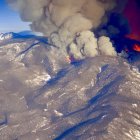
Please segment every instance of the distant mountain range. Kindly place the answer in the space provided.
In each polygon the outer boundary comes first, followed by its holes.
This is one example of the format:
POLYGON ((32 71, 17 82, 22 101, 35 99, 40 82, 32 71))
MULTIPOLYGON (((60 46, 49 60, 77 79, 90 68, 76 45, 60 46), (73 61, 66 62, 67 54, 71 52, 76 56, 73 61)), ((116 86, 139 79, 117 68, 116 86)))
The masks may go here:
POLYGON ((29 30, 24 30, 26 31, 16 32, 19 34, 24 36, 29 35, 35 35, 37 34, 29 30))
POLYGON ((25 31, 17 32, 18 33, 14 32, 0 33, 0 42, 4 42, 8 40, 15 39, 27 39, 34 38, 38 40, 42 40, 46 42, 47 40, 47 38, 39 35, 40 34, 35 33, 31 31, 27 31, 29 30, 25 31))
POLYGON ((8 40, 14 38, 20 37, 20 34, 15 33, 11 32, 7 32, 9 33, 1 33, 0 36, 0 41, 8 40))
POLYGON ((13 32, 1 33, 0 36, 0 41, 7 40, 14 38, 27 38, 31 37, 29 38, 37 36, 32 32, 30 31, 21 31, 23 32, 19 32, 17 33, 13 32))

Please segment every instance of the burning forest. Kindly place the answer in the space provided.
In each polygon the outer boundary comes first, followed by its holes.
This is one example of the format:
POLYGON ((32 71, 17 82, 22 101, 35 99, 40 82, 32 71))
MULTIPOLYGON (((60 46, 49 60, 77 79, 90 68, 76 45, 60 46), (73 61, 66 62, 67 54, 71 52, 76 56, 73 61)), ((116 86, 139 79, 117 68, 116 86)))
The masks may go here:
POLYGON ((11 32, 0 34, 0 140, 92 140, 140 140, 140 49, 140 0, 6 0, 9 7, 18 12, 22 21, 29 22, 32 32, 40 33, 39 35, 33 34, 24 34, 11 32))

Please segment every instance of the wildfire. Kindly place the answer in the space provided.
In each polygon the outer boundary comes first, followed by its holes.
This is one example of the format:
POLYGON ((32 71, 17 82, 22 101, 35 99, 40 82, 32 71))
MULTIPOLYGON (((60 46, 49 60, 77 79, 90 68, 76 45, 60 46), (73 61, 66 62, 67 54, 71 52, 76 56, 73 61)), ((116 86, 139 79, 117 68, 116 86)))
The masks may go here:
POLYGON ((140 41, 140 35, 139 35, 132 33, 127 35, 126 34, 126 38, 132 39, 138 41, 140 41))
POLYGON ((133 49, 134 50, 138 52, 140 52, 140 45, 136 44, 134 44, 133 49))
POLYGON ((124 15, 127 19, 131 29, 131 31, 129 35, 127 35, 129 38, 134 39, 138 41, 140 41, 140 14, 139 16, 140 12, 140 2, 137 2, 140 0, 128 0, 126 7, 124 10, 123 15, 124 13, 124 15))
POLYGON ((67 56, 66 58, 66 62, 71 63, 75 61, 75 59, 71 56, 67 56))
MULTIPOLYGON (((138 36, 134 34, 130 34, 125 36, 127 37, 125 38, 133 39, 131 40, 139 41, 140 40, 140 36, 138 36)), ((140 44, 134 43, 134 45, 132 45, 132 50, 139 52, 140 52, 140 44)), ((129 50, 126 50, 126 52, 129 52, 129 50)))
MULTIPOLYGON (((139 17, 140 9, 140 4, 139 0, 128 0, 126 7, 124 10, 123 15, 124 13, 124 15, 127 19, 130 26, 131 30, 130 34, 126 35, 126 39, 127 38, 138 41, 139 43, 140 41, 140 15, 139 17)), ((140 52, 140 45, 136 43, 134 43, 133 47, 132 45, 132 50, 139 52, 140 52)))

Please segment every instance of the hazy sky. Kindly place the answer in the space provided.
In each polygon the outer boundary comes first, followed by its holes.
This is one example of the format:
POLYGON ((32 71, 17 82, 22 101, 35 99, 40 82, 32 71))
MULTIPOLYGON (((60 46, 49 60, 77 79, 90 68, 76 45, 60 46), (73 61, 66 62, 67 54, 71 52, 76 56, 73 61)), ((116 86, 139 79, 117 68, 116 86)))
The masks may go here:
POLYGON ((9 8, 6 3, 5 0, 0 0, 0 32, 5 32, 14 31, 16 32, 25 30, 29 30, 28 23, 22 22, 17 12, 14 11, 9 8))

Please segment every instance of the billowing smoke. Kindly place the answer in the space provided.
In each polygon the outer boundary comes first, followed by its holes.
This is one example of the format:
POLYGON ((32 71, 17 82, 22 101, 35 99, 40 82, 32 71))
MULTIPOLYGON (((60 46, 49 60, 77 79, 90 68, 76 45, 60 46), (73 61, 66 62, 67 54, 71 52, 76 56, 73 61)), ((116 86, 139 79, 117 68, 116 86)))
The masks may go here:
POLYGON ((91 57, 95 56, 99 54, 99 52, 102 54, 112 55, 116 54, 109 39, 103 37, 98 41, 95 36, 93 32, 91 32, 91 28, 93 30, 92 31, 98 27, 101 23, 105 23, 107 20, 107 13, 113 9, 116 5, 116 0, 7 0, 8 2, 12 7, 20 12, 20 15, 23 21, 30 22, 31 22, 31 29, 34 31, 40 32, 44 34, 45 36, 49 38, 49 42, 56 46, 60 48, 65 52, 72 56, 76 59, 81 59, 87 57, 91 57), (105 42, 105 46, 101 41, 105 42))

